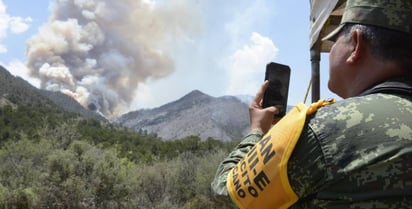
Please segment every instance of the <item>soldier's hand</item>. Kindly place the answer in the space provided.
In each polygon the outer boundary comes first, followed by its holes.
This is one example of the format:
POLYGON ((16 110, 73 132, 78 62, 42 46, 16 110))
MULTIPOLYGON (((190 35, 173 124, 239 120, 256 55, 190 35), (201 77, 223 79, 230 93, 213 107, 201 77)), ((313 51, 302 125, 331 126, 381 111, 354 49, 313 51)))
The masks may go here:
POLYGON ((274 121, 274 115, 278 113, 278 109, 277 108, 272 106, 266 108, 262 108, 262 101, 264 93, 267 88, 270 82, 266 81, 262 84, 262 85, 249 107, 250 122, 250 126, 251 130, 255 130, 262 131, 265 135, 269 129, 270 129, 271 125, 276 123, 278 120, 274 121))

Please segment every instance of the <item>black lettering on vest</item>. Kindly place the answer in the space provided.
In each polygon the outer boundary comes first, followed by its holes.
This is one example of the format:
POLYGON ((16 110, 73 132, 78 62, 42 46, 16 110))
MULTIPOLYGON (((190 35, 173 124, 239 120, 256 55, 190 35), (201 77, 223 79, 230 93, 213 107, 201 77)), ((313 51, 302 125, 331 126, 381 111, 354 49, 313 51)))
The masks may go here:
POLYGON ((249 159, 249 169, 252 170, 253 170, 256 165, 257 165, 259 161, 259 157, 258 159, 257 154, 255 155, 254 156, 253 162, 252 159, 249 159))
POLYGON ((246 166, 247 168, 246 162, 242 161, 240 163, 240 172, 242 172, 246 171, 246 166))
POLYGON ((250 186, 248 188, 249 194, 256 198, 257 196, 258 198, 258 192, 254 187, 250 186))
MULTIPOLYGON (((250 165, 251 161, 252 161, 257 158, 257 155, 258 153, 256 149, 253 149, 249 151, 248 156, 248 162, 250 165)), ((255 145, 254 147, 256 147, 255 145)))
POLYGON ((240 181, 238 177, 239 176, 238 171, 238 169, 236 168, 232 168, 234 169, 233 172, 233 184, 235 187, 235 189, 239 197, 244 198, 246 197, 246 193, 241 187, 240 181))
POLYGON ((240 182, 238 178, 238 174, 239 173, 235 172, 233 174, 233 183, 235 187, 236 192, 237 191, 239 190, 241 186, 240 182))
POLYGON ((269 143, 271 137, 269 134, 269 136, 260 141, 259 143, 261 146, 261 147, 260 151, 262 156, 264 156, 263 161, 264 165, 265 164, 271 159, 275 156, 275 152, 272 148, 272 143, 269 143))
POLYGON ((242 189, 238 190, 237 189, 237 193, 239 197, 244 198, 246 197, 246 194, 244 190, 242 189))
POLYGON ((246 178, 243 183, 243 185, 250 185, 251 183, 251 181, 249 175, 246 175, 246 177, 242 176, 242 177, 246 178))
POLYGON ((254 183, 258 186, 261 191, 265 190, 264 189, 264 187, 266 187, 270 182, 269 178, 267 176, 264 172, 265 171, 261 171, 254 179, 254 183))
POLYGON ((249 151, 247 155, 248 157, 253 154, 254 154, 257 148, 257 146, 253 146, 249 151))

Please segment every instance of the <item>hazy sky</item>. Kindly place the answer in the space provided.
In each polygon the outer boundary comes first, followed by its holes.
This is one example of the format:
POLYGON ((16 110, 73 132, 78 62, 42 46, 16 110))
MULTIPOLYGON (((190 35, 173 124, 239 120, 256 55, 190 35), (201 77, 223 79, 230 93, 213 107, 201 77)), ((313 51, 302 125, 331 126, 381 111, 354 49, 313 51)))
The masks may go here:
MULTIPOLYGON (((29 80, 35 86, 51 90, 59 90, 71 95, 86 105, 94 102, 106 115, 113 116, 132 110, 157 107, 175 100, 196 89, 212 96, 235 95, 254 95, 262 82, 266 63, 273 61, 289 65, 292 70, 289 94, 289 105, 302 101, 311 75, 309 44, 309 1, 295 0, 121 0, 40 0, 32 1, 14 0, 0 0, 0 63, 14 74, 29 80)), ((328 68, 328 54, 322 54, 321 69, 321 97, 337 97, 327 90, 328 68)))

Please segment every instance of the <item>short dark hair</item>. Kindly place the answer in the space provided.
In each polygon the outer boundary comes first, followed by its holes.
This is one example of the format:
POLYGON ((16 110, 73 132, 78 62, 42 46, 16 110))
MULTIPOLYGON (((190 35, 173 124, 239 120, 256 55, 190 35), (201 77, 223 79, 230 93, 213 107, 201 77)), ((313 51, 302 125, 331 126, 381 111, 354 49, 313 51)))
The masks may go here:
POLYGON ((408 70, 412 72, 412 35, 402 32, 395 31, 380 27, 368 25, 356 24, 346 24, 341 33, 346 37, 350 35, 353 30, 359 29, 362 33, 363 38, 370 47, 372 54, 383 60, 393 61, 399 64, 403 69, 408 70))

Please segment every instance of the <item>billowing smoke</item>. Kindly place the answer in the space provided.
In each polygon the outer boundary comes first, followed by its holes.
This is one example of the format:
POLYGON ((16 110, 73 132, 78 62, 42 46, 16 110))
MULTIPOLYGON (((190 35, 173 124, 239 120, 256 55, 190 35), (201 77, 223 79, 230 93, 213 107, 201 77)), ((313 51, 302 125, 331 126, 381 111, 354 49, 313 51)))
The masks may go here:
POLYGON ((41 79, 41 88, 56 91, 61 91, 73 97, 86 107, 100 112, 109 117, 113 117, 127 110, 140 84, 150 79, 157 79, 171 74, 174 69, 174 63, 164 46, 175 41, 185 33, 194 31, 193 12, 179 0, 161 3, 145 0, 56 0, 53 5, 52 12, 49 22, 40 28, 38 34, 27 40, 27 64, 32 76, 41 79))

